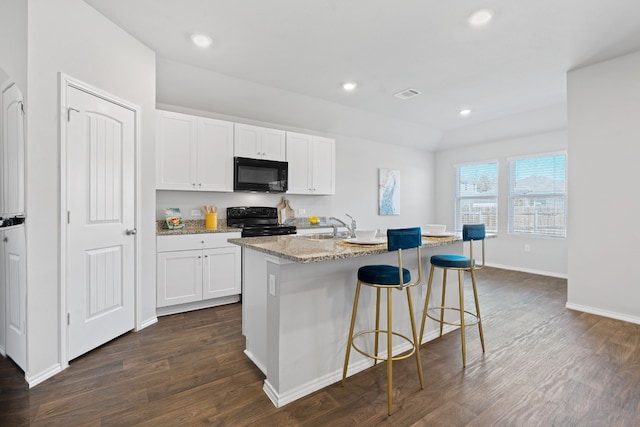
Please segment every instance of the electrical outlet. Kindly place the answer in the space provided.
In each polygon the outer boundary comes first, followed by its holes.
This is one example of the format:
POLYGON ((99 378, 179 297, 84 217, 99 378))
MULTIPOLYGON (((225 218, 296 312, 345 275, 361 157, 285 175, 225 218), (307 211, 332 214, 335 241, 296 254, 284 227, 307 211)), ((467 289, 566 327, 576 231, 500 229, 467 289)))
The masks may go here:
POLYGON ((530 252, 531 250, 531 246, 529 244, 525 244, 524 247, 524 252, 530 252))
POLYGON ((200 217, 201 215, 201 211, 197 209, 192 209, 191 212, 191 216, 194 217, 200 217))
POLYGON ((269 293, 271 296, 275 296, 275 275, 271 274, 269 274, 269 284, 268 282, 269 293))
POLYGON ((299 210, 298 208, 298 213, 299 215, 303 215, 306 214, 306 209, 300 208, 299 210))

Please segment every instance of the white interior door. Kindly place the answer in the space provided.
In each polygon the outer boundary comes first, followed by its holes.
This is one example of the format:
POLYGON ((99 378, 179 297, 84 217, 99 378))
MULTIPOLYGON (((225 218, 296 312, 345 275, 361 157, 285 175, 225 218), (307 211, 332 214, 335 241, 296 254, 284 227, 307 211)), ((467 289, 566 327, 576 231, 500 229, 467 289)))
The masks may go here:
POLYGON ((72 359, 134 328, 135 322, 134 298, 135 276, 135 111, 71 86, 67 86, 66 179, 67 186, 66 275, 68 359, 72 359))

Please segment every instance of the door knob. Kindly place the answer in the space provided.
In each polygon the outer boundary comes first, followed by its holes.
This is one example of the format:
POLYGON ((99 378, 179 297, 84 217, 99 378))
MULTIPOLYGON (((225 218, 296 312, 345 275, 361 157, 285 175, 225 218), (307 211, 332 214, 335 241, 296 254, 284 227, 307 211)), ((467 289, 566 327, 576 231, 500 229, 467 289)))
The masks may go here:
POLYGON ((136 235, 137 233, 137 229, 133 228, 134 229, 127 229, 125 232, 126 235, 136 235))

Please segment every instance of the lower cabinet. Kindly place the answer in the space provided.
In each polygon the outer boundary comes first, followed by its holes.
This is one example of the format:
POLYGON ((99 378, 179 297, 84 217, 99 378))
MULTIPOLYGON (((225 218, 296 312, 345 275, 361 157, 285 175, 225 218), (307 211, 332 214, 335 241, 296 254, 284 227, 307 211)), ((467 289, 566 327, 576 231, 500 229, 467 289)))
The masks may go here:
POLYGON ((0 325, 2 329, 0 335, 0 344, 5 347, 3 353, 10 357, 23 371, 27 372, 27 362, 26 297, 26 245, 24 227, 20 226, 0 230, 0 298, 0 303, 6 304, 0 311, 1 318, 0 325))
POLYGON ((237 301, 241 292, 241 247, 227 243, 227 239, 240 237, 240 233, 211 233, 170 236, 157 236, 157 308, 174 307, 173 309, 159 310, 160 315, 217 305, 237 301))

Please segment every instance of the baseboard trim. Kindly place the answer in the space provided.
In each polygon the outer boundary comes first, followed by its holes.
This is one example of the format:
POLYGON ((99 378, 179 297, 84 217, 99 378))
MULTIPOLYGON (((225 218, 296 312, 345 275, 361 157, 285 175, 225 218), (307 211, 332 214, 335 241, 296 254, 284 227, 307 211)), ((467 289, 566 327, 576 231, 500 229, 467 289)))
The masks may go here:
POLYGON ((601 309, 594 307, 587 306, 566 302, 566 308, 569 309, 596 315, 623 321, 636 324, 640 324, 640 317, 635 316, 631 316, 624 314, 601 309))
MULTIPOLYGON (((273 387, 267 378, 264 382, 263 389, 265 393, 276 407, 281 407, 296 400, 335 383, 342 380, 342 368, 315 380, 305 383, 286 392, 280 393, 273 387)), ((367 369, 374 365, 374 359, 362 359, 354 363, 349 364, 347 373, 349 377, 367 369)), ((408 342, 393 347, 393 354, 400 354, 410 350, 411 346, 408 342)), ((435 330, 424 335, 422 343, 430 341, 439 337, 439 331, 435 330)), ((459 328, 454 326, 446 325, 443 329, 443 335, 459 328)), ((380 357, 384 358, 388 355, 386 351, 380 353, 380 357)), ((245 349, 245 354, 251 358, 245 349)))
POLYGON ((156 316, 162 316, 197 310, 207 308, 239 302, 240 300, 240 295, 233 295, 229 296, 195 302, 163 307, 158 307, 156 310, 156 316))
POLYGON ((59 373, 63 370, 61 364, 55 364, 46 370, 41 372, 36 375, 25 374, 25 378, 30 388, 31 388, 41 383, 59 373))
POLYGON ((145 320, 141 325, 136 331, 139 331, 158 322, 158 318, 156 317, 152 317, 152 318, 145 320))
POLYGON ((533 269, 512 266, 500 264, 491 263, 487 263, 486 266, 489 267, 507 270, 516 271, 546 276, 567 279, 568 277, 567 273, 562 273, 533 269))
POLYGON ((246 349, 245 348, 244 353, 251 361, 262 373, 266 375, 266 367, 261 363, 257 357, 255 357, 253 353, 246 349))

